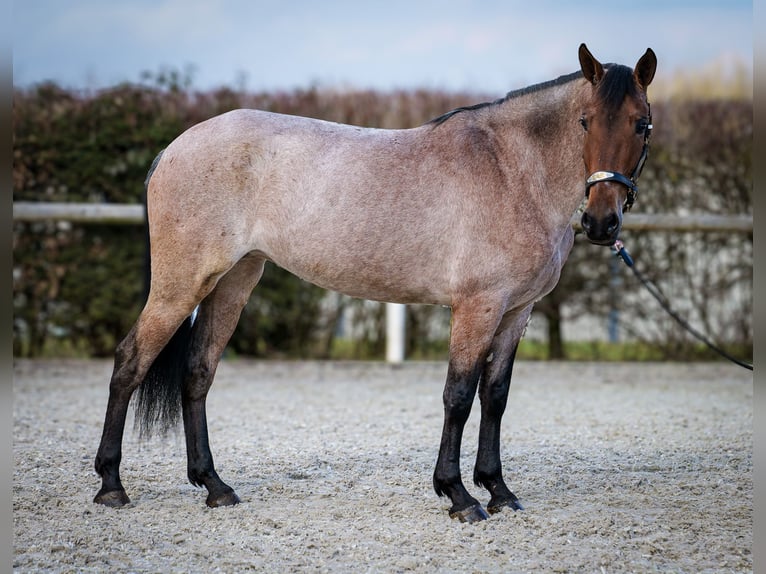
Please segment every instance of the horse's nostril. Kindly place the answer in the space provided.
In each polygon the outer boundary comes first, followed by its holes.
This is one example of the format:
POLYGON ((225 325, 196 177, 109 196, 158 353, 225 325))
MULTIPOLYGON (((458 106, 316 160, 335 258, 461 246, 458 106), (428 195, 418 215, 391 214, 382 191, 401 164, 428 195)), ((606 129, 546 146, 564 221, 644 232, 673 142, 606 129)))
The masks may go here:
POLYGON ((582 227, 586 232, 589 231, 592 225, 592 217, 586 212, 584 212, 581 219, 581 223, 582 227))
POLYGON ((612 234, 618 227, 620 223, 619 217, 617 214, 613 214, 608 218, 607 233, 612 234))

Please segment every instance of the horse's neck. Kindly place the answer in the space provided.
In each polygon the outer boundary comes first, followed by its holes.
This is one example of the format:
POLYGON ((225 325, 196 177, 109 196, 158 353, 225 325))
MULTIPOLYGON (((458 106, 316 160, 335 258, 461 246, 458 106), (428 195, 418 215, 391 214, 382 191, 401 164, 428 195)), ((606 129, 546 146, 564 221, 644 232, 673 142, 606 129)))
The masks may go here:
POLYGON ((505 109, 501 112, 508 120, 508 137, 532 150, 531 156, 539 158, 539 162, 525 162, 519 165, 519 170, 537 170, 533 178, 540 182, 531 191, 541 193, 540 200, 547 208, 558 224, 568 224, 573 214, 581 204, 584 197, 584 186, 585 172, 582 155, 583 131, 578 122, 583 109, 584 99, 588 97, 587 84, 583 81, 577 80, 507 100, 501 107, 505 109))

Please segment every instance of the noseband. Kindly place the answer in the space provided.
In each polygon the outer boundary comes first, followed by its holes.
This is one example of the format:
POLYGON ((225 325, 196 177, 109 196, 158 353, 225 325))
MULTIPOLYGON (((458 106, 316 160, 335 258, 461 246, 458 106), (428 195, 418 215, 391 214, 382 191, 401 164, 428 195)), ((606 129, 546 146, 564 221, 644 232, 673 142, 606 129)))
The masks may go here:
POLYGON ((586 200, 589 196, 590 188, 597 183, 611 181, 617 182, 626 186, 628 191, 625 203, 623 207, 623 212, 630 210, 638 194, 637 180, 640 175, 648 156, 649 144, 652 128, 651 110, 650 110, 647 125, 644 131, 644 142, 641 154, 635 167, 629 177, 617 172, 600 170, 593 173, 586 179, 585 190, 585 194, 586 200))

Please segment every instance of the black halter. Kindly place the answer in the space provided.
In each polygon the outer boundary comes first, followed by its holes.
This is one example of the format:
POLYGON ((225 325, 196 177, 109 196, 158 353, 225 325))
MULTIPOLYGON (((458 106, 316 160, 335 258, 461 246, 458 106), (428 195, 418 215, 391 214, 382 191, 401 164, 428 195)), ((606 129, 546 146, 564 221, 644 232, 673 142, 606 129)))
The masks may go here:
POLYGON ((628 177, 618 172, 600 170, 593 173, 586 179, 585 190, 585 197, 588 198, 590 188, 597 183, 609 181, 614 181, 625 185, 628 189, 626 200, 622 211, 629 211, 631 208, 638 194, 637 180, 640 175, 648 156, 649 144, 652 128, 651 110, 650 112, 647 125, 644 131, 644 142, 642 151, 637 163, 630 176, 628 177))

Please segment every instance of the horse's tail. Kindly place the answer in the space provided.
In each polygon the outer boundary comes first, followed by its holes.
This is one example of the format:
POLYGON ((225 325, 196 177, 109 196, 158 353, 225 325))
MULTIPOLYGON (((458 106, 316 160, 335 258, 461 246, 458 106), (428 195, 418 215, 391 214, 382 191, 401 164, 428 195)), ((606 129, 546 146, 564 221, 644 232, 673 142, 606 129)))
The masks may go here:
MULTIPOLYGON (((135 425, 139 430, 139 436, 142 438, 151 436, 152 432, 158 427, 163 435, 177 425, 181 408, 181 394, 183 382, 188 369, 188 356, 191 340, 192 317, 190 315, 181 325, 154 361, 137 392, 135 402, 135 425)), ((150 243, 147 212, 147 195, 149 181, 161 158, 162 150, 154 160, 145 181, 144 201, 145 215, 145 242, 146 246, 144 282, 145 297, 148 297, 151 278, 150 243)))
POLYGON ((137 392, 135 407, 135 424, 138 428, 140 438, 150 437, 157 427, 163 436, 178 423, 181 410, 181 395, 183 382, 188 371, 188 356, 191 340, 192 317, 187 317, 154 361, 137 392))

